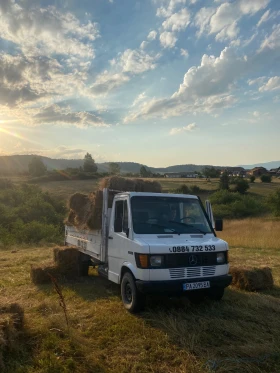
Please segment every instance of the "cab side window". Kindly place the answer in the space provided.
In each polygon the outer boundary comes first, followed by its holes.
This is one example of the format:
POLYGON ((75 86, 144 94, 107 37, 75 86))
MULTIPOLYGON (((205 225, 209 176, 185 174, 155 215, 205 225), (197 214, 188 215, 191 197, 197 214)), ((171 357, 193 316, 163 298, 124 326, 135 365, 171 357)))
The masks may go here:
POLYGON ((117 232, 125 232, 126 234, 128 227, 128 209, 127 202, 126 200, 124 201, 116 201, 115 208, 114 227, 114 231, 117 232))

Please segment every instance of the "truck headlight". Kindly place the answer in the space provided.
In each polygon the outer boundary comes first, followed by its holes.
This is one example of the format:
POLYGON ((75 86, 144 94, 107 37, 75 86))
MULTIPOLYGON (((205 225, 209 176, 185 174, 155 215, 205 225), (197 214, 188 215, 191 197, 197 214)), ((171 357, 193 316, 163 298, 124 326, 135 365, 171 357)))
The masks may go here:
POLYGON ((218 253, 217 254, 217 262, 218 264, 222 264, 225 263, 225 254, 222 252, 218 253))
POLYGON ((158 256, 158 255, 156 256, 151 256, 150 259, 150 263, 151 267, 161 267, 163 264, 163 256, 158 256))

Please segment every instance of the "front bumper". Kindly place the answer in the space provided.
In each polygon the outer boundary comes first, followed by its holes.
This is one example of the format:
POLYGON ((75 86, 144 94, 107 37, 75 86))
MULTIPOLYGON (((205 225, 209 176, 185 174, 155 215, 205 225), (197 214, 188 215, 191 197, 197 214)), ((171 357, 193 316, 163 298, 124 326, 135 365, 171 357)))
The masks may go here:
POLYGON ((217 287, 224 288, 230 285, 232 281, 232 275, 221 275, 221 276, 197 278, 177 280, 161 281, 146 281, 136 280, 136 285, 138 290, 143 293, 148 294, 162 293, 169 294, 178 294, 183 293, 183 284, 187 283, 209 281, 210 283, 210 288, 217 287))

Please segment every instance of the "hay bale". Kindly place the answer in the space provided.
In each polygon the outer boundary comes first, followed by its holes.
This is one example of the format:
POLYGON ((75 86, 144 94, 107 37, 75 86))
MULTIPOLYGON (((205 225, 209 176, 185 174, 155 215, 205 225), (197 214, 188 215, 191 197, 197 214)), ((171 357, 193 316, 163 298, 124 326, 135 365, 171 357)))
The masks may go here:
POLYGON ((35 284, 44 284, 51 283, 51 279, 49 275, 49 274, 55 278, 59 277, 59 270, 57 266, 56 266, 51 262, 45 262, 45 263, 38 265, 31 265, 30 275, 31 279, 31 281, 35 284))
POLYGON ((76 193, 71 196, 68 204, 69 204, 70 211, 68 217, 66 221, 66 224, 72 225, 80 227, 86 226, 87 221, 89 218, 91 214, 94 207, 95 196, 94 196, 93 192, 88 195, 80 193, 76 193))
POLYGON ((58 247, 54 248, 53 252, 54 254, 54 260, 56 265, 56 269, 57 273, 67 277, 76 277, 80 276, 80 256, 81 254, 77 248, 65 246, 63 247, 58 247))
POLYGON ((127 191, 148 192, 161 193, 162 189, 160 183, 159 183, 155 181, 139 179, 135 179, 125 178, 117 176, 112 176, 114 177, 109 177, 102 179, 99 185, 100 190, 101 189, 106 188, 115 190, 120 191, 127 191))
POLYGON ((273 287, 273 278, 271 269, 268 267, 255 268, 253 267, 231 267, 230 272, 232 276, 232 285, 240 289, 250 291, 256 291, 270 289, 273 287))

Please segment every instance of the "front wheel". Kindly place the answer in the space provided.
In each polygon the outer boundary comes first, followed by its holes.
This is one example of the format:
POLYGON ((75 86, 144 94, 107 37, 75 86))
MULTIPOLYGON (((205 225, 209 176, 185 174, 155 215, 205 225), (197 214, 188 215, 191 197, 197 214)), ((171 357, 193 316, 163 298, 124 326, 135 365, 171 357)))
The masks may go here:
POLYGON ((218 288, 211 288, 208 290, 208 294, 207 294, 208 296, 211 300, 220 301, 222 298, 224 294, 224 288, 220 287, 216 287, 218 288))
POLYGON ((121 295, 124 306, 129 312, 134 313, 139 312, 139 311, 144 309, 145 305, 145 296, 141 293, 139 292, 137 288, 133 277, 131 273, 127 272, 126 272, 123 277, 121 283, 121 295))

